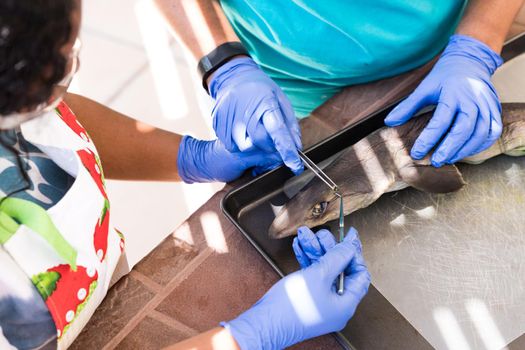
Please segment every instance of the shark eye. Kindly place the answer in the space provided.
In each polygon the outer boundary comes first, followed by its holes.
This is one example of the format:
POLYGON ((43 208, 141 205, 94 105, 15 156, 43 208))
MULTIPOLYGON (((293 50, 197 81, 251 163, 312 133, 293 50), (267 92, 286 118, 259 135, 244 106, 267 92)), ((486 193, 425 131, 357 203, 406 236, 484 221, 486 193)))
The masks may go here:
POLYGON ((328 202, 319 202, 321 203, 317 203, 312 209, 312 216, 315 218, 317 218, 321 216, 325 211, 328 205, 328 202))

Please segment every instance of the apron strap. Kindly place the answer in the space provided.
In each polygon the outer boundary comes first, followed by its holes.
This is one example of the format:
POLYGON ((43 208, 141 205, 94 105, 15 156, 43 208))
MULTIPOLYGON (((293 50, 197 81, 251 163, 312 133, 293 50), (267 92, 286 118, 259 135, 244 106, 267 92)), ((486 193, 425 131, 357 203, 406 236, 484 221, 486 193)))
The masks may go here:
POLYGON ((10 239, 13 234, 17 231, 20 225, 12 218, 2 211, 0 211, 0 244, 4 244, 6 241, 10 239))
POLYGON ((76 263, 77 253, 76 249, 69 244, 60 233, 49 216, 46 210, 36 204, 29 201, 17 198, 10 197, 2 200, 0 207, 0 244, 3 244, 13 236, 20 226, 19 223, 28 227, 38 234, 54 249, 56 253, 70 265, 72 270, 76 271, 76 263))

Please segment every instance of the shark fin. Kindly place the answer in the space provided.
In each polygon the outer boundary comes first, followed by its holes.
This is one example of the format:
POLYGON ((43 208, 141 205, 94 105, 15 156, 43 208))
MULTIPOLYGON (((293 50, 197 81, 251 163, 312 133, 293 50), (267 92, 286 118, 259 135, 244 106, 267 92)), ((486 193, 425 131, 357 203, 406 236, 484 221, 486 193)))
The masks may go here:
POLYGON ((409 185, 419 190, 431 193, 447 193, 457 191, 463 187, 466 184, 461 174, 455 165, 448 165, 438 168, 428 165, 411 164, 411 165, 400 170, 400 175, 403 181, 409 185))

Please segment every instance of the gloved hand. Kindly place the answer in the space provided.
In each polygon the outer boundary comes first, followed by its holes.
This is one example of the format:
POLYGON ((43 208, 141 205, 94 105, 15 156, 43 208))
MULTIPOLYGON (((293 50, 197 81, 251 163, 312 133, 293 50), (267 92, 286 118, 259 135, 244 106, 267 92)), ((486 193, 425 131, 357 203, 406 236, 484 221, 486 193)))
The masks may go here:
MULTIPOLYGON (((333 234, 329 231, 325 229, 321 229, 314 234, 308 227, 303 226, 298 228, 298 235, 294 238, 292 246, 294 253, 299 264, 302 269, 306 268, 316 262, 328 251, 336 245, 336 241, 333 234)), ((359 251, 361 251, 361 245, 358 239, 356 242, 359 243, 359 251)))
MULTIPOLYGON (((266 75, 250 57, 239 57, 231 60, 219 68, 212 74, 209 86, 210 96, 216 101, 212 112, 214 129, 218 137, 230 152, 249 151, 255 148, 268 152, 278 152, 282 160, 295 174, 299 174, 304 169, 303 164, 298 155, 297 150, 302 148, 299 126, 291 105, 288 99, 274 81, 266 75)), ((280 160, 271 165, 275 167, 279 165, 280 160)))
POLYGON ((190 136, 184 136, 181 141, 179 147, 177 163, 179 175, 183 181, 187 183, 200 182, 211 182, 215 181, 226 182, 232 181, 240 176, 248 169, 254 167, 266 167, 279 161, 279 155, 276 153, 267 153, 256 150, 245 152, 229 152, 219 140, 208 141, 198 140, 190 136))
POLYGON ((483 43, 473 38, 462 35, 453 35, 447 47, 432 70, 413 93, 390 113, 385 120, 386 125, 391 126, 401 125, 413 117, 418 110, 429 105, 437 105, 433 116, 416 141, 411 151, 411 156, 415 159, 421 159, 446 135, 434 152, 431 159, 433 165, 438 167, 447 164, 451 164, 466 157, 479 153, 492 145, 499 137, 502 131, 501 108, 497 94, 491 82, 491 76, 502 63, 502 58, 483 43))
POLYGON ((303 250, 312 253, 314 258, 308 261, 308 267, 290 274, 278 282, 251 308, 235 319, 222 325, 228 328, 242 350, 261 349, 281 349, 307 339, 343 329, 354 313, 357 306, 368 290, 370 279, 361 251, 361 245, 356 230, 352 228, 343 242, 339 244, 330 241, 325 231, 320 231, 316 237, 308 228, 303 227, 299 229, 298 241, 303 250), (336 293, 335 280, 342 270, 346 273, 344 294, 340 296, 336 293))

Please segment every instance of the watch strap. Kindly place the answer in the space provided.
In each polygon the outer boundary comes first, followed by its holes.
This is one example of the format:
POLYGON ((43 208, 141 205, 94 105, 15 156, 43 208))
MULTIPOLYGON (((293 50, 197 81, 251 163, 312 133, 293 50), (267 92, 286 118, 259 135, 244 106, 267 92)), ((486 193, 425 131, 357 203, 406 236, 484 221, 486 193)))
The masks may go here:
POLYGON ((240 55, 244 55, 249 56, 248 52, 240 42, 227 42, 220 45, 208 54, 204 56, 199 60, 198 67, 198 71, 202 79, 202 83, 205 90, 209 93, 207 84, 206 82, 209 76, 233 57, 240 55))

